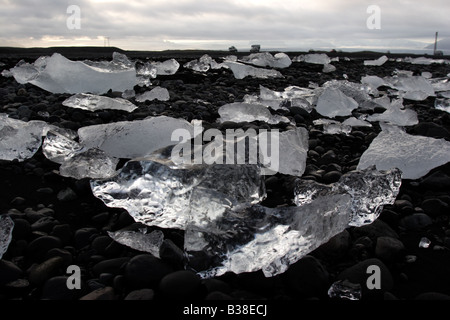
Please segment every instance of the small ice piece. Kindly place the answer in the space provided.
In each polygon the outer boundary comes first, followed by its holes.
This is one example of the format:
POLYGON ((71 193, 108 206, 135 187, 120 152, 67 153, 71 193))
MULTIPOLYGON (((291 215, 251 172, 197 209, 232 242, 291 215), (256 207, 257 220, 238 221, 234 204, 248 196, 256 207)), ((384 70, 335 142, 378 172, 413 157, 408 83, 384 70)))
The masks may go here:
POLYGON ((372 123, 371 125, 369 122, 353 117, 351 117, 342 122, 342 125, 354 127, 372 127, 372 123))
POLYGON ((291 121, 289 119, 283 116, 277 115, 272 115, 270 111, 266 106, 259 104, 235 103, 231 103, 223 106, 218 109, 220 117, 218 121, 222 123, 227 121, 238 122, 243 122, 262 121, 266 122, 270 124, 277 124, 281 122, 289 123, 291 121))
POLYGON ((273 78, 282 78, 283 76, 279 71, 271 69, 256 68, 251 66, 236 62, 226 61, 223 63, 230 68, 233 74, 236 79, 242 79, 248 76, 264 79, 273 78))
POLYGON ((136 72, 134 67, 123 70, 116 70, 110 67, 104 68, 94 67, 80 61, 72 61, 55 52, 51 57, 41 57, 33 64, 20 63, 15 67, 10 70, 18 83, 30 83, 39 87, 52 93, 78 93, 89 92, 95 94, 103 94, 110 90, 122 92, 127 89, 132 89, 136 83, 136 72))
POLYGON ((134 97, 135 97, 136 94, 134 90, 132 89, 128 89, 130 90, 125 90, 122 94, 122 98, 125 99, 130 99, 134 97))
POLYGON ((330 64, 331 60, 326 54, 307 54, 305 55, 301 55, 293 59, 293 61, 298 62, 302 62, 314 64, 324 64, 322 65, 330 64))
POLYGON ((49 130, 47 134, 42 145, 42 151, 46 158, 56 163, 62 164, 70 155, 82 149, 81 145, 70 138, 66 136, 55 131, 49 130))
POLYGON ((326 134, 338 134, 342 133, 346 135, 349 135, 353 128, 349 125, 341 123, 338 121, 333 120, 329 119, 317 119, 319 120, 314 120, 313 123, 315 125, 322 125, 323 127, 323 132, 326 134))
POLYGON ((184 68, 193 70, 199 72, 206 72, 210 69, 210 65, 199 61, 196 59, 188 62, 183 65, 184 68))
POLYGON ((12 160, 16 159, 20 161, 33 157, 42 144, 42 138, 47 133, 49 126, 46 122, 37 120, 25 122, 20 120, 10 118, 5 114, 0 114, 0 159, 12 161, 12 160))
POLYGON ((13 73, 9 70, 6 70, 6 69, 2 71, 1 74, 4 77, 9 78, 13 77, 13 73))
POLYGON ((261 201, 265 196, 264 182, 260 174, 260 168, 256 165, 229 165, 225 164, 201 165, 194 165, 183 169, 171 168, 161 163, 149 160, 127 162, 117 175, 109 179, 91 180, 91 188, 94 195, 110 207, 117 207, 126 209, 135 220, 150 226, 158 226, 164 228, 175 228, 184 230, 189 220, 202 224, 204 220, 213 219, 224 212, 227 208, 244 207, 261 201))
POLYGON ((404 126, 410 126, 415 125, 419 123, 417 113, 413 110, 409 109, 405 109, 403 105, 403 99, 397 99, 392 102, 388 110, 380 114, 376 114, 368 116, 367 120, 371 122, 380 121, 388 123, 393 125, 404 126))
POLYGON ((429 65, 434 63, 438 64, 442 64, 445 63, 446 60, 442 59, 435 59, 423 57, 413 58, 409 57, 405 57, 405 62, 410 62, 408 63, 414 64, 429 65))
POLYGON ((205 64, 209 65, 211 69, 220 69, 224 67, 224 66, 221 62, 220 64, 216 62, 213 58, 206 54, 203 55, 203 56, 199 58, 199 62, 205 64))
POLYGON ((317 102, 316 111, 320 114, 327 117, 332 118, 339 116, 348 116, 352 114, 352 110, 356 109, 358 107, 358 103, 353 99, 345 95, 341 90, 332 88, 326 88, 323 92, 319 97, 317 102))
POLYGON ((356 284, 352 283, 347 280, 338 280, 332 284, 328 291, 328 296, 333 299, 333 298, 351 300, 361 300, 362 292, 360 284, 356 284))
POLYGON ((170 100, 170 96, 169 91, 165 88, 157 86, 151 90, 139 95, 135 98, 137 102, 142 102, 156 100, 162 101, 166 101, 170 100))
POLYGON ((429 79, 433 88, 436 91, 434 92, 450 91, 450 80, 447 76, 446 78, 439 78, 429 79))
POLYGON ((126 112, 131 112, 138 108, 137 106, 127 100, 120 98, 111 98, 103 96, 96 95, 83 93, 79 93, 70 97, 61 103, 65 106, 73 108, 77 108, 90 111, 104 110, 106 109, 128 111, 126 112))
POLYGON ((260 93, 259 100, 257 99, 252 100, 248 98, 245 102, 250 103, 257 103, 269 106, 275 110, 280 109, 287 109, 287 107, 301 107, 309 112, 313 109, 312 104, 314 104, 317 99, 314 90, 295 86, 290 86, 286 88, 283 92, 274 91, 260 85, 260 93))
POLYGON ((439 110, 446 111, 444 112, 450 113, 450 99, 448 98, 437 98, 435 101, 435 108, 439 110))
POLYGON ((77 151, 67 156, 60 166, 59 171, 60 175, 66 177, 71 177, 77 179, 89 178, 94 179, 100 179, 112 177, 116 174, 116 168, 119 160, 110 156, 106 155, 104 151, 94 148, 77 151))
POLYGON ((436 139, 428 137, 410 135, 404 132, 400 127, 392 126, 383 126, 382 131, 372 142, 367 150, 361 156, 357 169, 361 170, 376 164, 377 170, 387 170, 393 167, 399 168, 402 172, 402 179, 417 179, 426 175, 429 171, 450 161, 450 143, 442 139, 436 139))
MULTIPOLYGON (((344 93, 348 97, 353 99, 360 105, 365 103, 372 98, 368 95, 374 93, 372 89, 369 85, 358 83, 351 82, 346 80, 331 80, 324 83, 322 87, 316 89, 317 94, 319 94, 328 88, 337 89, 344 93)), ((378 95, 378 91, 374 92, 378 95)))
POLYGON ((384 64, 384 63, 388 61, 388 57, 384 55, 383 56, 375 60, 365 60, 364 63, 365 66, 380 66, 384 64))
POLYGON ((350 218, 348 222, 350 226, 362 226, 371 223, 378 218, 385 204, 393 204, 398 194, 401 184, 401 171, 395 168, 385 171, 377 171, 374 165, 363 170, 357 170, 349 172, 343 175, 338 182, 327 185, 318 183, 314 181, 297 179, 294 191, 295 196, 294 201, 297 206, 302 206, 308 203, 319 200, 326 195, 339 194, 344 194, 348 193, 351 197, 352 204, 349 214, 350 218))
POLYGON ((162 62, 152 62, 152 64, 156 69, 157 73, 155 74, 160 75, 174 75, 178 70, 180 66, 180 64, 174 59, 169 59, 162 62))
POLYGON ((432 78, 432 74, 431 72, 427 72, 425 71, 421 73, 421 76, 427 79, 431 79, 432 78))
POLYGON ((268 52, 263 52, 259 53, 253 53, 248 56, 243 57, 240 61, 248 63, 258 66, 263 67, 282 68, 286 68, 290 66, 292 62, 288 55, 284 53, 278 53, 274 56, 268 52))
POLYGON ((431 244, 431 240, 430 240, 427 238, 426 237, 422 237, 419 243, 419 248, 423 248, 425 249, 429 248, 430 244, 431 244))
POLYGON ((322 70, 323 73, 328 73, 336 71, 336 67, 334 65, 330 64, 325 64, 322 70))
POLYGON ((174 144, 179 141, 172 141, 172 135, 175 130, 187 130, 191 138, 202 132, 194 133, 194 126, 185 120, 173 118, 165 116, 159 116, 157 117, 150 117, 143 120, 127 121, 83 127, 78 130, 80 142, 85 148, 98 148, 104 151, 110 156, 118 158, 123 158, 130 159, 138 157, 143 157, 161 148, 174 144))
POLYGON ((155 230, 150 233, 147 233, 140 230, 139 231, 125 230, 120 230, 114 232, 108 231, 108 235, 115 241, 121 244, 129 247, 135 250, 146 252, 152 254, 155 258, 160 258, 160 249, 162 245, 164 240, 164 236, 163 232, 159 230, 155 230))
POLYGON ((14 221, 7 215, 0 215, 0 258, 1 260, 4 254, 5 254, 12 239, 12 234, 14 227, 14 221))

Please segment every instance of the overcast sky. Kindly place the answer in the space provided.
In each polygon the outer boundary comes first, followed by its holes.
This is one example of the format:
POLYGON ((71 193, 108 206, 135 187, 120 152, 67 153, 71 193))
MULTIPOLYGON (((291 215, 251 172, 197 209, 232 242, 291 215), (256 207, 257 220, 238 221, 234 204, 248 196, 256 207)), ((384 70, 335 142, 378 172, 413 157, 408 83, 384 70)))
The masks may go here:
POLYGON ((450 0, 440 0, 411 1, 405 0, 250 0, 108 0, 0 0, 0 46, 18 46, 22 47, 87 45, 92 46, 104 46, 104 37, 109 37, 109 45, 127 49, 150 50, 197 48, 202 49, 226 49, 232 45, 241 48, 249 48, 251 43, 261 44, 262 48, 298 48, 309 49, 354 47, 358 48, 421 49, 434 41, 434 33, 439 30, 439 39, 450 37, 450 0), (380 7, 380 29, 369 29, 366 22, 375 12, 366 13, 370 4, 380 7), (80 28, 68 29, 67 22, 75 22, 76 12, 66 13, 69 5, 76 5, 80 10, 80 28))

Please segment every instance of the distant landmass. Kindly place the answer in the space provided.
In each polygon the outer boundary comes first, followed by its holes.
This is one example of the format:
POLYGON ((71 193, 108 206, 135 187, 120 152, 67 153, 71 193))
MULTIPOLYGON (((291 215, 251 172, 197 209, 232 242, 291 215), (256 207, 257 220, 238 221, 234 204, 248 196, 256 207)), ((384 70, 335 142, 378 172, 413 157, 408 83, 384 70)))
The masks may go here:
MULTIPOLYGON (((439 40, 437 43, 437 50, 450 50, 450 38, 444 38, 446 39, 439 40)), ((427 46, 426 45, 426 49, 434 49, 434 43, 427 46)))

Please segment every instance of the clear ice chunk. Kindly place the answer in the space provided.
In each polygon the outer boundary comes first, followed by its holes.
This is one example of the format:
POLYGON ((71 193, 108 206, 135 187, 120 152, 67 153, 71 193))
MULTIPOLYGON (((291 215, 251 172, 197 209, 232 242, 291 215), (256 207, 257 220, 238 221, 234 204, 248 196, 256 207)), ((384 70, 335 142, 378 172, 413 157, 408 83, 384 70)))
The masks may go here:
POLYGON ((264 79, 273 78, 282 78, 283 76, 279 71, 271 69, 258 68, 247 65, 237 62, 225 61, 223 64, 230 68, 233 74, 236 79, 243 79, 248 76, 264 79))
POLYGON ((65 106, 73 108, 77 108, 90 111, 105 110, 105 109, 116 110, 121 110, 131 112, 138 108, 137 106, 127 100, 120 98, 111 98, 103 96, 96 95, 83 93, 79 93, 70 97, 61 103, 65 106))
POLYGON ((326 88, 319 97, 317 102, 316 109, 317 112, 322 115, 331 118, 338 116, 348 116, 352 114, 352 110, 356 109, 358 107, 358 103, 352 98, 345 95, 341 90, 333 88, 326 88))
POLYGON ((437 98, 435 101, 435 108, 439 110, 446 111, 444 112, 450 113, 450 99, 448 98, 437 98))
POLYGON ((175 228, 184 230, 189 220, 196 221, 201 225, 203 219, 211 218, 221 214, 228 208, 234 208, 260 202, 265 196, 264 182, 260 175, 260 168, 256 165, 194 165, 189 168, 181 169, 174 169, 161 163, 149 160, 127 162, 117 175, 109 179, 91 180, 91 188, 94 195, 110 207, 117 207, 126 209, 135 220, 149 226, 158 226, 164 228, 175 228))
POLYGON ((136 93, 135 93, 134 89, 128 89, 130 90, 125 90, 122 94, 122 98, 125 99, 130 99, 134 97, 135 97, 136 93))
POLYGON ((73 154, 81 150, 83 146, 76 142, 72 139, 66 136, 55 131, 51 130, 47 132, 46 136, 42 145, 42 150, 45 157, 53 162, 61 164, 73 154))
POLYGON ((432 86, 436 93, 437 92, 450 91, 450 80, 447 76, 446 78, 439 78, 429 79, 430 82, 432 86))
POLYGON ((322 65, 330 64, 331 60, 327 55, 323 53, 324 54, 311 54, 301 55, 293 59, 293 61, 298 62, 302 62, 314 64, 324 64, 322 65))
POLYGON ((399 91, 401 97, 411 100, 420 101, 424 100, 430 96, 435 96, 435 92, 431 82, 427 79, 421 76, 407 76, 402 74, 392 77, 385 77, 384 79, 390 87, 399 91))
POLYGON ((159 75, 174 75, 178 70, 180 66, 180 64, 174 59, 170 59, 160 62, 153 62, 152 64, 156 69, 156 74, 159 75))
POLYGON ((361 285, 352 283, 346 280, 338 280, 331 285, 328 291, 328 296, 333 299, 359 300, 361 300, 362 294, 361 285))
POLYGON ((5 254, 12 239, 12 234, 14 227, 14 221, 7 215, 0 215, 0 258, 1 260, 4 254, 5 254))
POLYGON ((371 122, 380 121, 385 122, 392 125, 405 126, 410 126, 415 125, 419 123, 417 113, 413 110, 404 108, 403 103, 403 99, 397 99, 392 102, 388 110, 380 114, 376 114, 368 116, 367 120, 371 122))
POLYGON ((420 239, 419 246, 418 244, 419 248, 423 248, 425 249, 429 248, 429 247, 431 244, 431 240, 427 239, 429 238, 423 237, 420 239))
POLYGON ((80 61, 72 61, 55 52, 51 57, 40 57, 33 65, 27 64, 19 64, 11 70, 16 81, 23 84, 30 83, 52 93, 78 93, 89 92, 95 94, 103 94, 110 90, 122 92, 127 89, 132 89, 136 83, 136 72, 134 68, 122 69, 118 70, 107 68, 94 67, 80 61))
POLYGON ((383 126, 382 131, 372 142, 369 147, 362 155, 357 167, 359 170, 367 168, 375 164, 378 170, 386 170, 394 167, 399 168, 402 172, 402 178, 407 179, 417 179, 426 175, 429 171, 450 161, 450 143, 442 139, 436 139, 428 137, 410 135, 404 132, 400 127, 392 126, 383 126))
POLYGON ((315 102, 317 98, 313 90, 296 86, 290 86, 286 88, 283 92, 274 91, 260 85, 260 95, 254 101, 248 100, 248 102, 252 102, 262 104, 266 106, 269 106, 275 110, 280 109, 286 109, 289 107, 300 107, 310 112, 313 108, 312 106, 315 102))
POLYGON ((289 119, 283 116, 277 115, 272 115, 270 111, 266 106, 259 104, 237 103, 231 103, 223 106, 218 109, 218 112, 220 116, 219 122, 233 121, 231 122, 243 122, 262 121, 266 122, 270 124, 276 124, 282 122, 288 123, 291 121, 289 119))
POLYGON ((135 250, 146 252, 152 254, 155 258, 160 258, 160 249, 162 245, 164 240, 164 236, 163 232, 159 230, 155 230, 148 234, 145 230, 134 231, 130 230, 120 230, 114 232, 108 231, 108 235, 115 241, 121 244, 129 247, 135 250))
POLYGON ((148 155, 157 150, 167 146, 174 144, 179 141, 172 141, 172 134, 176 129, 185 130, 193 137, 200 133, 194 133, 194 126, 190 123, 183 119, 178 119, 165 116, 158 116, 156 117, 150 117, 143 120, 127 121, 83 127, 78 130, 80 142, 85 148, 97 148, 105 151, 107 155, 117 158, 131 159, 148 155))
POLYGON ((383 56, 375 60, 365 60, 364 63, 365 66, 380 66, 382 65, 389 60, 387 56, 383 55, 383 56))
POLYGON ((149 91, 147 91, 140 95, 136 96, 136 101, 141 102, 156 100, 162 101, 166 101, 170 100, 170 96, 169 91, 165 88, 157 86, 158 87, 156 87, 149 91))
POLYGON ((322 72, 324 73, 328 73, 333 72, 337 70, 335 66, 331 64, 325 64, 323 67, 322 72))
POLYGON ((342 126, 343 125, 354 127, 372 127, 372 124, 364 120, 355 118, 356 117, 351 117, 342 122, 342 126))
POLYGON ((273 56, 270 52, 263 52, 259 53, 253 53, 248 56, 244 56, 240 61, 251 64, 262 67, 282 68, 286 68, 290 66, 292 62, 288 55, 284 53, 278 53, 273 56))

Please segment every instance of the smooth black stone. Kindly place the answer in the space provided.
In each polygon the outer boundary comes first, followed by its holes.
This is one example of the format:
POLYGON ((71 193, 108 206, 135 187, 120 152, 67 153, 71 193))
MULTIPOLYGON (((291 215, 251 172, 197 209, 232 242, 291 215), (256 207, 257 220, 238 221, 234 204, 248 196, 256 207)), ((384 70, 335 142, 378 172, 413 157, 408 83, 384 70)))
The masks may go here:
POLYGON ((200 278, 194 273, 190 271, 181 270, 169 274, 163 277, 159 283, 159 287, 163 295, 168 298, 175 299, 192 299, 199 298, 203 292, 200 278))
POLYGON ((92 270, 93 270, 94 274, 98 276, 103 273, 108 273, 116 275, 120 273, 124 265, 129 262, 130 258, 128 257, 118 257, 120 258, 115 258, 107 260, 104 260, 95 264, 92 270))
POLYGON ((41 300, 76 300, 86 293, 85 284, 81 281, 81 289, 69 289, 67 285, 67 281, 68 277, 66 276, 56 276, 47 280, 43 286, 41 300))
POLYGON ((138 300, 136 301, 143 300, 153 300, 155 296, 155 294, 154 290, 150 289, 142 289, 138 290, 135 290, 128 293, 124 300, 138 300))
POLYGON ((150 288, 158 284, 161 279, 165 276, 173 271, 172 267, 166 263, 156 258, 149 254, 143 254, 133 257, 126 265, 124 274, 125 278, 126 286, 135 289, 146 288, 150 288))
POLYGON ((41 236, 29 243, 27 250, 27 256, 34 261, 42 261, 49 250, 62 247, 62 243, 60 239, 52 236, 41 236))
POLYGON ((71 226, 68 224, 61 224, 54 226, 50 234, 52 236, 54 236, 60 239, 64 245, 69 244, 71 240, 73 235, 71 226))
POLYGON ((20 219, 14 219, 14 225, 13 232, 12 234, 14 239, 26 239, 26 238, 31 231, 31 227, 29 222, 27 220, 19 218, 20 219))
POLYGON ((82 248, 90 244, 91 244, 93 238, 92 237, 98 234, 98 230, 95 228, 94 228, 87 227, 76 230, 74 234, 74 242, 76 247, 78 248, 82 248))
POLYGON ((418 135, 436 138, 446 138, 450 137, 450 132, 444 127, 432 122, 420 122, 420 123, 414 126, 413 128, 413 132, 418 135))
POLYGON ((48 279, 54 276, 58 275, 64 265, 64 259, 60 257, 53 257, 39 264, 32 267, 29 273, 29 280, 32 285, 39 286, 43 285, 48 279))
POLYGON ((432 217, 435 217, 440 215, 447 214, 449 210, 449 205, 445 202, 439 199, 433 198, 435 199, 427 199, 422 202, 421 207, 423 209, 425 213, 432 217))
POLYGON ((0 287, 8 283, 16 280, 20 278, 22 274, 22 270, 12 262, 2 259, 0 261, 0 287))
POLYGON ((423 213, 416 213, 405 217, 400 220, 399 225, 404 229, 412 231, 418 231, 426 228, 431 225, 432 225, 433 222, 431 218, 427 215, 423 213))
POLYGON ((323 181, 326 183, 333 183, 339 181, 342 175, 342 173, 338 171, 330 171, 332 172, 325 173, 322 177, 323 181))

